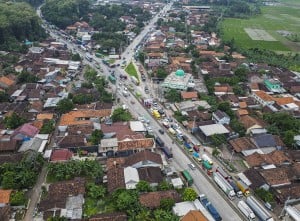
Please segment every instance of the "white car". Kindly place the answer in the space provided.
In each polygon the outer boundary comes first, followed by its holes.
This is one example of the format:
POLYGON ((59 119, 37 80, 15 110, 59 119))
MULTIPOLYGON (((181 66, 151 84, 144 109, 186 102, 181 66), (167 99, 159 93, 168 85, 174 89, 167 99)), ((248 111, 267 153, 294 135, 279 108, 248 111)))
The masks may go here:
POLYGON ((188 166, 193 170, 197 169, 196 168, 196 167, 193 163, 189 163, 188 166))

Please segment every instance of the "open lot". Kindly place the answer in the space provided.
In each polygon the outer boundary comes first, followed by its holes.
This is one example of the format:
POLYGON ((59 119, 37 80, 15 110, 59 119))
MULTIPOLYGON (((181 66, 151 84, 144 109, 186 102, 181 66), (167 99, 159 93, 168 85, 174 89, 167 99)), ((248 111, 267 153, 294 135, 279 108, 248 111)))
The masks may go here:
POLYGON ((300 42, 293 42, 279 32, 277 31, 287 31, 285 32, 296 34, 300 37, 300 1, 286 0, 288 1, 282 1, 284 4, 273 6, 268 6, 262 7, 262 13, 259 15, 249 19, 236 19, 232 18, 226 19, 221 24, 223 39, 227 41, 234 39, 238 46, 246 48, 255 48, 253 47, 263 48, 280 52, 286 52, 290 51, 295 52, 300 52, 300 42))

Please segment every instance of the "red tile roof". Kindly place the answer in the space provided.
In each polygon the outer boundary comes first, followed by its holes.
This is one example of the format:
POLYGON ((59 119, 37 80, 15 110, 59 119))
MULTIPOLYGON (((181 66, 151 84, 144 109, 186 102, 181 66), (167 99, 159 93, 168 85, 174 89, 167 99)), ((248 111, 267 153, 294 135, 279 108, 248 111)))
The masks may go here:
POLYGON ((208 221, 208 219, 203 215, 201 211, 196 210, 193 210, 189 211, 186 215, 182 217, 180 221, 208 221))
POLYGON ((184 99, 193 99, 198 98, 198 96, 197 92, 186 92, 182 91, 181 93, 181 97, 184 99))
POLYGON ((180 198, 180 195, 174 190, 169 190, 165 191, 161 191, 145 193, 140 195, 139 200, 143 207, 144 206, 150 208, 156 208, 160 206, 160 201, 167 198, 174 199, 175 202, 179 202, 180 198))
POLYGON ((60 122, 60 125, 72 125, 87 124, 91 123, 90 118, 100 118, 108 116, 111 114, 111 109, 103 109, 101 110, 86 110, 72 111, 68 113, 62 115, 60 122))
POLYGON ((10 197, 12 190, 6 190, 0 189, 0 204, 8 204, 10 201, 10 197))
POLYGON ((53 150, 50 160, 51 161, 68 161, 73 155, 74 154, 70 151, 66 149, 55 149, 57 150, 53 150))

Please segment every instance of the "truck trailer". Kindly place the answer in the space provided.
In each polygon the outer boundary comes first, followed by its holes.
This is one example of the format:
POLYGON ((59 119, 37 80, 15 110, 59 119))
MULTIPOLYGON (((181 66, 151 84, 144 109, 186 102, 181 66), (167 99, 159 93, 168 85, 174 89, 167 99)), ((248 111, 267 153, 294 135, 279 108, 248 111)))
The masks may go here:
POLYGON ((220 173, 223 177, 227 180, 232 177, 228 175, 222 167, 218 166, 216 169, 216 172, 220 173))
POLYGON ((240 192, 240 190, 236 184, 234 180, 230 179, 227 180, 228 182, 232 187, 236 193, 237 197, 239 198, 243 197, 243 194, 241 190, 240 192))
POLYGON ((248 205, 242 200, 240 201, 239 201, 237 205, 238 207, 241 211, 247 218, 250 221, 254 221, 255 219, 256 218, 254 213, 248 205))
POLYGON ((241 191, 246 197, 250 195, 250 193, 248 185, 246 185, 243 181, 239 180, 240 181, 236 181, 236 184, 241 191))
POLYGON ((208 221, 215 221, 215 220, 205 207, 202 205, 199 199, 196 199, 194 202, 194 204, 197 210, 198 210, 206 217, 208 221))
POLYGON ((235 192, 232 187, 222 175, 217 172, 216 172, 214 173, 213 174, 213 178, 216 183, 230 199, 233 200, 235 196, 235 192))
POLYGON ((274 221, 274 220, 271 215, 253 196, 250 196, 246 198, 246 202, 247 204, 259 218, 260 220, 265 221, 274 221))
POLYGON ((216 221, 221 221, 222 219, 217 210, 216 209, 207 198, 206 195, 202 194, 201 193, 198 197, 199 200, 202 204, 209 212, 213 217, 215 220, 216 221))

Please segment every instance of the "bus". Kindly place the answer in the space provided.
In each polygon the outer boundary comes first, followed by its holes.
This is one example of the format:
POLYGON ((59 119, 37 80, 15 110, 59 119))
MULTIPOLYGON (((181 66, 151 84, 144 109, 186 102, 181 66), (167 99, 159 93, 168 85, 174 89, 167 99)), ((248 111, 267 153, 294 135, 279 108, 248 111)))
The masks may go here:
POLYGON ((189 172, 186 170, 184 170, 180 173, 182 173, 182 175, 186 182, 188 186, 191 186, 193 183, 193 179, 189 172))
POLYGON ((162 152, 163 152, 168 159, 173 158, 173 155, 169 148, 164 146, 165 147, 161 147, 162 152))
POLYGON ((116 79, 113 75, 109 75, 108 79, 111 83, 115 84, 116 83, 116 79))

